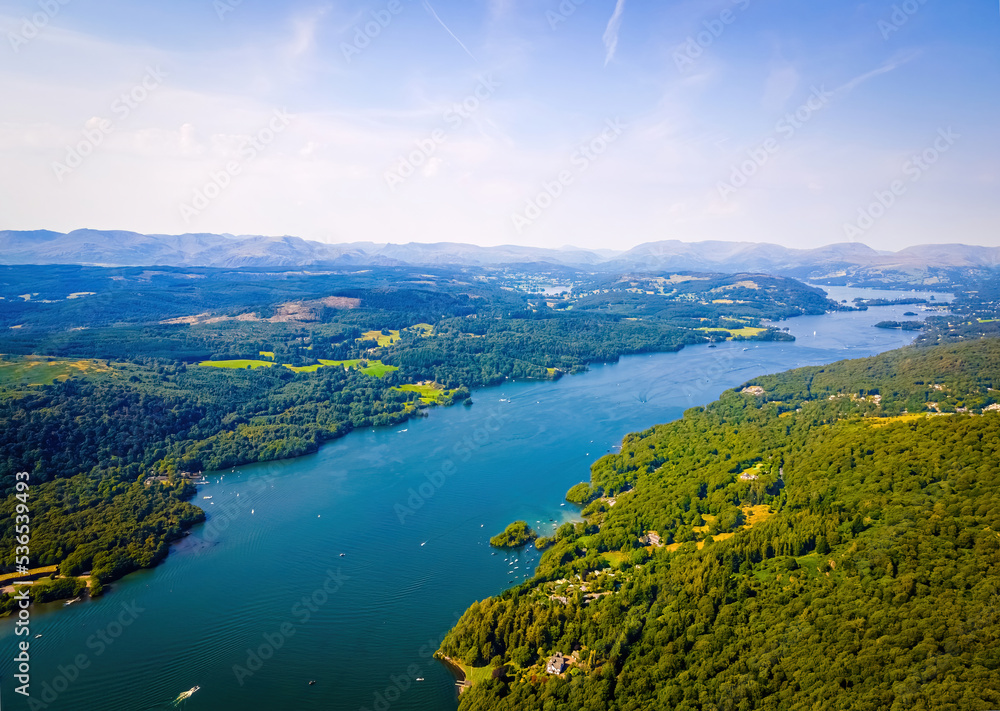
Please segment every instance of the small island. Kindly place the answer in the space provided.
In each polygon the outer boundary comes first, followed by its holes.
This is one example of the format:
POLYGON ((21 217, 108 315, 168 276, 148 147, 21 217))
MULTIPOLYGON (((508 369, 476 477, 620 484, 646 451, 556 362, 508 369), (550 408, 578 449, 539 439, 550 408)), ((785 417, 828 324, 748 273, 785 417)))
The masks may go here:
POLYGON ((526 521, 516 521, 508 526, 502 533, 492 537, 489 545, 500 548, 519 548, 538 538, 538 534, 527 525, 526 521))
POLYGON ((900 322, 896 321, 883 321, 875 324, 875 328, 890 329, 900 329, 904 331, 915 331, 924 329, 927 325, 923 322, 919 321, 904 321, 900 322))

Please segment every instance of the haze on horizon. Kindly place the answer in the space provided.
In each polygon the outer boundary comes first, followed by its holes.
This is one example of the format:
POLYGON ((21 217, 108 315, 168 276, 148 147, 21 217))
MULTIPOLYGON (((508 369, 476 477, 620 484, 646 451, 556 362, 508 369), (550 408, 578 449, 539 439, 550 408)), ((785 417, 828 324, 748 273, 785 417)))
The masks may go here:
POLYGON ((84 227, 170 234, 193 232, 288 235, 328 242, 452 242, 619 249, 662 239, 752 241, 804 248, 857 240, 881 251, 928 243, 999 245, 1000 14, 994 4, 911 0, 823 6, 785 0, 686 0, 657 4, 626 0, 413 0, 253 2, 246 0, 178 0, 170 4, 52 0, 0 0, 0 91, 6 99, 0 127, 2 229, 69 231, 84 227))

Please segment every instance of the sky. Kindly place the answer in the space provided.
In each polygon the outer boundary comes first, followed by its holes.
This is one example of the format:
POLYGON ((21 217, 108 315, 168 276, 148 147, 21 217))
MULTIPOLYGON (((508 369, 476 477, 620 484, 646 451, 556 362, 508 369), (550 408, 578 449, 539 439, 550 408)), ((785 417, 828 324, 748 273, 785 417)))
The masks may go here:
POLYGON ((867 2, 780 0, 304 0, 269 2, 262 0, 0 0, 0 229, 115 229, 160 234, 201 233, 289 235, 327 242, 441 242, 619 249, 661 239, 771 242, 797 248, 856 241, 885 251, 928 242, 1000 246, 1000 14, 996 2, 956 0, 874 0, 867 2))

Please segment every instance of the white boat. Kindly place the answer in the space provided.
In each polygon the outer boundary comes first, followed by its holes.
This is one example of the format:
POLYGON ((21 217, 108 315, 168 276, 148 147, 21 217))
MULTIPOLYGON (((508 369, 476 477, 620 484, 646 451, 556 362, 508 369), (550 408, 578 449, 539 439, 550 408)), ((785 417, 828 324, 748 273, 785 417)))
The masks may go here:
POLYGON ((200 689, 200 686, 195 686, 189 690, 181 693, 175 701, 175 703, 189 698, 196 692, 200 689))
POLYGON ((213 498, 213 496, 204 496, 203 499, 205 500, 209 500, 213 498))

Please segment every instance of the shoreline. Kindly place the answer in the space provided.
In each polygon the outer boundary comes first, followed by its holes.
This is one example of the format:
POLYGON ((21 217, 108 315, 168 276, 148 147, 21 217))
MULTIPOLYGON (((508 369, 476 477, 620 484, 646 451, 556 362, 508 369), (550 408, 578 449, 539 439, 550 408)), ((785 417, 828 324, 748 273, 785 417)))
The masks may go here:
POLYGON ((466 673, 464 668, 460 662, 438 652, 436 652, 433 657, 443 664, 456 679, 456 685, 459 689, 459 695, 473 686, 473 684, 466 673))
MULTIPOLYGON (((190 535, 195 527, 206 523, 208 510, 193 503, 200 485, 209 483, 208 472, 202 472, 202 479, 196 482, 190 481, 193 491, 190 498, 183 499, 196 507, 203 515, 201 520, 193 521, 187 526, 182 525, 177 534, 163 539, 168 545, 168 553, 150 567, 131 570, 115 580, 107 581, 109 586, 135 572, 154 569, 164 563, 175 550, 175 545, 190 535)), ((537 380, 530 378, 523 378, 527 382, 557 382, 565 375, 583 375, 590 371, 590 365, 607 365, 620 362, 622 358, 661 354, 676 354, 692 346, 708 347, 716 344, 713 340, 707 339, 693 343, 682 343, 651 351, 618 354, 614 361, 590 360, 585 363, 586 369, 578 373, 558 371, 555 377, 537 380)), ((314 455, 326 444, 343 439, 354 431, 367 428, 352 427, 328 439, 318 442, 315 450, 291 456, 265 460, 249 461, 230 466, 238 467, 293 460, 299 457, 314 455)), ((416 407, 394 422, 379 426, 378 430, 397 426, 417 417, 428 417, 430 408, 442 406, 437 403, 429 403, 422 407, 416 407)), ((785 339, 751 337, 742 340, 746 342, 755 342, 759 343, 778 342, 785 339)), ((484 390, 503 387, 504 383, 482 385, 476 390, 469 389, 471 394, 484 390)), ((211 474, 226 474, 226 470, 216 470, 211 474)), ((838 310, 830 309, 821 315, 828 315, 838 310)), ((801 314, 790 318, 796 318, 811 314, 801 314)), ((455 402, 443 407, 449 407, 459 404, 455 402)), ((738 341, 726 339, 730 344, 738 341)), ((797 340, 794 336, 789 341, 793 342, 797 340)), ((766 319, 762 319, 761 323, 766 323, 766 319)), ((775 329, 775 325, 768 328, 775 329)))

